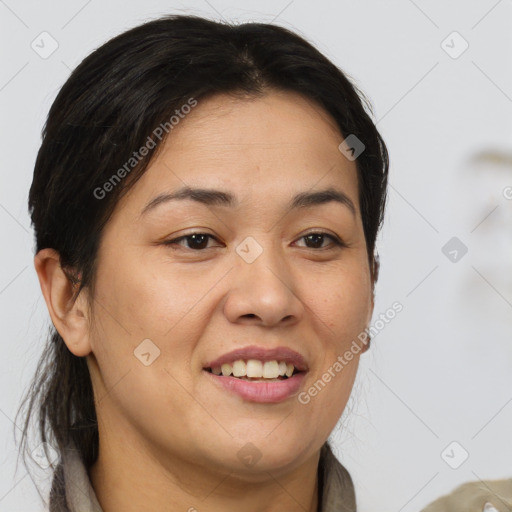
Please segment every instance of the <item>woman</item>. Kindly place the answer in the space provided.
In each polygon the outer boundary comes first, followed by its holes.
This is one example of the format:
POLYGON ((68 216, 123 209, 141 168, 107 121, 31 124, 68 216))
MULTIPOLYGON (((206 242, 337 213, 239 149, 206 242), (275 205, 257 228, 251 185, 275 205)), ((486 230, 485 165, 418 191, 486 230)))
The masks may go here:
POLYGON ((170 16, 141 25, 111 40, 88 56, 68 78, 50 109, 34 171, 29 203, 36 238, 35 267, 54 328, 29 395, 24 443, 30 416, 39 415, 41 441, 61 457, 54 474, 50 500, 50 511, 231 510, 339 511, 356 509, 354 488, 349 473, 334 457, 326 441, 348 402, 360 356, 369 346, 367 328, 372 316, 379 265, 374 243, 383 218, 388 174, 388 151, 368 113, 370 106, 344 74, 305 40, 281 27, 263 24, 226 25, 191 16, 170 16))

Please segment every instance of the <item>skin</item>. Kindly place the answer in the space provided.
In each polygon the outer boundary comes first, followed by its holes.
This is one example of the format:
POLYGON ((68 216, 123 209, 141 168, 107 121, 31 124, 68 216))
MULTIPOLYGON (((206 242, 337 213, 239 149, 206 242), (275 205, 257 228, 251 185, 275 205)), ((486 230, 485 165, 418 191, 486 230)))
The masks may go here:
POLYGON ((119 202, 101 237, 94 298, 85 289, 75 302, 70 300, 72 289, 59 264, 58 253, 46 248, 35 256, 35 266, 52 320, 72 354, 87 358, 95 394, 100 438, 100 454, 89 474, 103 512, 152 510, 245 511, 317 511, 317 472, 320 449, 341 416, 352 389, 360 357, 367 347, 356 339, 372 320, 373 291, 358 198, 356 165, 337 149, 343 138, 332 118, 314 103, 294 93, 270 91, 262 98, 241 99, 219 94, 201 102, 175 129, 140 181, 119 202), (287 346, 303 354, 310 367, 300 391, 307 390, 347 350, 355 339, 363 349, 307 404, 300 403, 295 396, 274 404, 248 402, 213 385, 202 369, 205 363, 233 349, 255 344, 267 347, 287 346), (238 197, 239 207, 207 206, 191 200, 165 202, 141 216, 141 210, 155 196, 185 185, 226 190, 238 197), (355 215, 343 204, 331 202, 296 211, 285 210, 292 195, 329 187, 345 192, 357 208, 355 215), (249 265, 235 250, 246 237, 253 237, 264 251, 249 265), (147 337, 159 348, 161 355, 146 367, 133 352, 147 337), (250 467, 241 462, 236 453, 249 442, 262 457, 250 467), (211 234, 203 242, 186 239, 171 247, 161 243, 193 232, 211 234), (303 237, 311 231, 327 233, 342 238, 348 247, 339 247, 328 237, 312 240, 303 237))

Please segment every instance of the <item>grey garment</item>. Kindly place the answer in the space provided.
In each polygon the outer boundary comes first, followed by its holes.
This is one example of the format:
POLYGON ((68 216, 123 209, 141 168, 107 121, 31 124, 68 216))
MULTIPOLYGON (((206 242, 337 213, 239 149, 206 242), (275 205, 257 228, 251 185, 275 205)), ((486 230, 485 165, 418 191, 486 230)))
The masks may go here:
POLYGON ((49 512, 103 512, 100 506, 93 488, 87 471, 82 461, 78 451, 73 444, 71 444, 62 454, 61 460, 54 473, 49 500, 49 512))
MULTIPOLYGON (((50 495, 49 512, 103 512, 100 506, 85 467, 80 458, 78 450, 70 448, 64 454, 54 473, 50 495)), ((319 501, 318 512, 356 512, 355 492, 352 480, 348 472, 335 457, 327 442, 321 449, 318 477, 319 475, 319 501)))
POLYGON ((328 443, 325 443, 321 450, 319 468, 319 501, 318 512, 356 512, 356 502, 355 491, 352 479, 348 471, 338 460, 332 452, 328 443))

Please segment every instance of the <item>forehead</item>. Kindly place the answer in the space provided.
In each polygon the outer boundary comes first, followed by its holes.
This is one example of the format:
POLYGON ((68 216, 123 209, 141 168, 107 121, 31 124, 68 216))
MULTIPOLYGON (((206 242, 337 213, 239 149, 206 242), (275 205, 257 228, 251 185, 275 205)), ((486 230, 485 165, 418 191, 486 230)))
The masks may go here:
POLYGON ((228 189, 239 197, 260 193, 270 201, 277 194, 288 194, 320 187, 336 186, 352 196, 353 201, 358 207, 356 163, 344 157, 338 148, 344 137, 340 132, 334 120, 316 103, 295 93, 272 91, 261 97, 240 98, 224 95, 217 95, 202 101, 188 114, 182 117, 165 142, 159 153, 135 187, 134 195, 143 200, 162 191, 169 191, 184 186, 228 189))
POLYGON ((260 97, 241 98, 225 95, 216 95, 199 102, 198 106, 180 122, 167 141, 166 147, 176 152, 196 150, 215 152, 221 146, 223 151, 259 153, 261 157, 268 151, 283 151, 292 150, 301 153, 322 152, 331 145, 331 151, 337 155, 337 148, 342 138, 336 123, 326 111, 313 101, 293 92, 271 91, 260 97))

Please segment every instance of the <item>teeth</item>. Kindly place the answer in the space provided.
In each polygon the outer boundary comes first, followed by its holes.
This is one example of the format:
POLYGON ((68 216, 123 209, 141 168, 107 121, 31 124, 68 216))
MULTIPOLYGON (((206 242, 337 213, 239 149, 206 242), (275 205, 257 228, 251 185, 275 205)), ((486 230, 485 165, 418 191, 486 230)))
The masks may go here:
POLYGON ((270 379, 277 378, 279 375, 279 367, 278 362, 274 360, 275 361, 268 361, 263 364, 263 375, 261 375, 265 378, 272 378, 270 379))
POLYGON ((222 374, 223 376, 227 376, 231 375, 232 371, 232 369, 231 365, 226 363, 227 364, 222 364, 221 367, 222 374))
POLYGON ((293 364, 275 360, 263 362, 258 360, 251 359, 246 362, 243 360, 234 361, 232 365, 227 363, 223 364, 219 367, 215 367, 211 369, 213 374, 227 376, 233 375, 234 377, 245 378, 243 377, 252 378, 276 379, 280 376, 284 376, 291 377, 294 371, 294 366, 293 364))
POLYGON ((238 377, 242 377, 247 375, 246 370, 246 363, 242 360, 238 360, 233 363, 233 368, 232 366, 233 372, 233 376, 238 377))
POLYGON ((263 365, 261 361, 251 359, 247 361, 247 374, 246 372, 247 377, 261 378, 263 375, 263 365))

